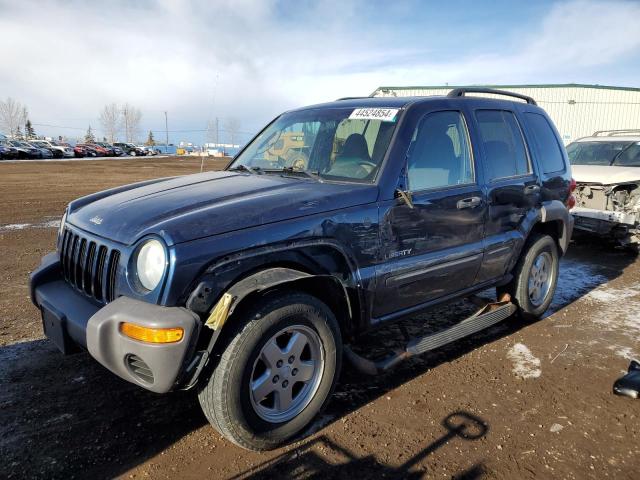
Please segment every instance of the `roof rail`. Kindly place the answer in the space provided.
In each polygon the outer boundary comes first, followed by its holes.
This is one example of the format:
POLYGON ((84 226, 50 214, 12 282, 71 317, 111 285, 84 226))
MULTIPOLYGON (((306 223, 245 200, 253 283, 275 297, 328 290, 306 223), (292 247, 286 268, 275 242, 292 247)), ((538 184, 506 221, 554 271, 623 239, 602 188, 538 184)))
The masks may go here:
POLYGON ((533 105, 537 105, 536 101, 531 97, 524 95, 512 92, 483 87, 463 87, 461 88, 456 88, 452 90, 448 93, 447 97, 464 97, 468 93, 482 93, 500 95, 514 97, 526 101, 526 103, 533 105))
POLYGON ((602 130, 594 132, 592 136, 612 136, 630 134, 640 134, 640 129, 614 129, 610 130, 602 130))
POLYGON ((354 96, 352 97, 345 97, 339 98, 335 101, 355 100, 356 99, 370 98, 371 97, 358 96, 354 96))

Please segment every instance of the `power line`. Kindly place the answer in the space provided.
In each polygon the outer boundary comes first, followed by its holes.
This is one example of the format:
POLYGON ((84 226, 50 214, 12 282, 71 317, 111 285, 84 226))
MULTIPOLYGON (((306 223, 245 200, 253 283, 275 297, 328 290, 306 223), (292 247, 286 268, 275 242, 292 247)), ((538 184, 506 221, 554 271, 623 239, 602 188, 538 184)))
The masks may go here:
MULTIPOLYGON (((192 129, 180 130, 152 129, 151 131, 155 133, 161 133, 165 132, 172 133, 191 133, 208 132, 208 129, 192 129)), ((33 126, 39 126, 55 128, 70 129, 82 131, 87 129, 83 127, 77 127, 56 125, 39 123, 32 123, 33 126)), ((240 131, 234 131, 233 133, 248 135, 254 135, 256 132, 240 131)), ((231 130, 219 129, 219 132, 226 133, 231 133, 231 130)), ((93 128, 91 129, 98 131, 102 131, 101 129, 93 128)))

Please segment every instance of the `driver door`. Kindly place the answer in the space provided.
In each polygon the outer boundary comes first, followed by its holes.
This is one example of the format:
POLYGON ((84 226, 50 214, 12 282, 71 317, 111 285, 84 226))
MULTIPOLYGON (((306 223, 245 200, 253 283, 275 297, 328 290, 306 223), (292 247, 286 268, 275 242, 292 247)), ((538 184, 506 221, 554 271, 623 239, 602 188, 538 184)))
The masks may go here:
POLYGON ((428 111, 418 123, 407 156, 407 179, 412 198, 413 208, 400 198, 381 206, 380 219, 384 260, 376 269, 377 284, 373 310, 374 321, 380 321, 401 311, 409 312, 421 308, 432 301, 449 296, 473 286, 482 261, 484 224, 487 210, 485 196, 476 178, 475 168, 466 121, 463 112, 456 110, 428 111))

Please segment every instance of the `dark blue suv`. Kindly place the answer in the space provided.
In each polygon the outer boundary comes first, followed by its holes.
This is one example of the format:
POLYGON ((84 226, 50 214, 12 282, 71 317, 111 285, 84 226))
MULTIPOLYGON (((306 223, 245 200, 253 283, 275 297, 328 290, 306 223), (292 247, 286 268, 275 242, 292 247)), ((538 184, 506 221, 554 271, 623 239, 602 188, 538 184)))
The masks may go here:
POLYGON ((48 254, 31 277, 31 297, 42 313, 45 334, 66 354, 85 349, 101 364, 124 379, 155 392, 196 387, 203 410, 213 426, 233 442, 250 449, 271 449, 300 433, 328 401, 340 371, 343 355, 364 373, 376 374, 404 359, 474 333, 514 314, 539 317, 549 306, 557 284, 559 257, 566 251, 574 224, 568 212, 574 186, 566 154, 553 123, 531 98, 485 89, 456 89, 446 97, 400 98, 349 98, 283 113, 260 132, 224 171, 153 180, 104 191, 70 202, 62 220, 55 253, 48 254), (497 301, 482 307, 476 314, 443 331, 410 340, 405 349, 377 361, 359 356, 348 347, 361 333, 453 299, 470 296, 489 287, 497 288, 497 301), (467 95, 492 93, 492 98, 467 95))

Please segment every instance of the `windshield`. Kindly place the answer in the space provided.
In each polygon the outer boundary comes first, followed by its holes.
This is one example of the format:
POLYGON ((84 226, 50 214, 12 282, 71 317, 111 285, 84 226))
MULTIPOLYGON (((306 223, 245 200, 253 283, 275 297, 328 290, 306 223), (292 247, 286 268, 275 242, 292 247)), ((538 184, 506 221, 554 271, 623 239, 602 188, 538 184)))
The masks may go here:
POLYGON ((281 116, 256 137, 234 161, 229 168, 248 167, 253 170, 276 171, 307 172, 327 179, 370 182, 374 180, 387 150, 398 118, 398 109, 382 108, 337 108, 333 109, 316 109, 293 112, 281 116))
POLYGON ((599 141, 597 142, 577 142, 570 144, 567 148, 567 154, 572 165, 595 165, 608 166, 612 165, 619 155, 632 145, 632 142, 624 141, 599 141))

